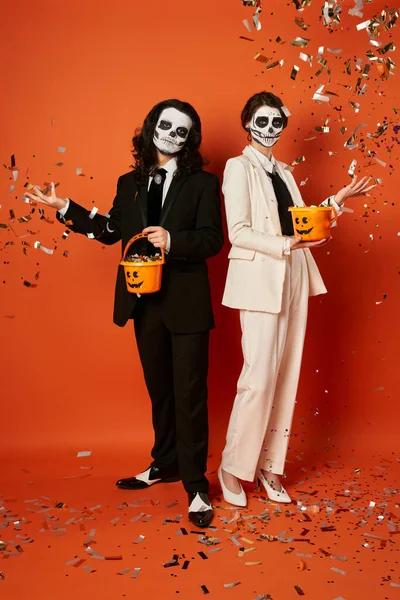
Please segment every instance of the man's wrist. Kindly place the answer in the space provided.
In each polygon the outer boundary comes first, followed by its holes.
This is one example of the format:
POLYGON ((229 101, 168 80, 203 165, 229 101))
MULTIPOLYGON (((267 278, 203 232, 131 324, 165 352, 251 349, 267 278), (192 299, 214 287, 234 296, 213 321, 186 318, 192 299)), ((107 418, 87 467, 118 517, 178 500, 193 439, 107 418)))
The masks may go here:
POLYGON ((63 200, 64 204, 62 207, 58 208, 57 209, 61 216, 65 216, 70 204, 70 202, 69 198, 67 198, 63 200))

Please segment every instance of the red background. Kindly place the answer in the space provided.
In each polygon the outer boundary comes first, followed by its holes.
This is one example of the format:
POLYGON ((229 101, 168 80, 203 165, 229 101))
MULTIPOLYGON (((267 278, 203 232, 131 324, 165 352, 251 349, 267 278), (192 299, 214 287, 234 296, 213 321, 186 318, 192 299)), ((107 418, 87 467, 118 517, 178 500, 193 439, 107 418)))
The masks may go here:
MULTIPOLYGON (((130 169, 130 138, 151 107, 162 99, 174 96, 193 103, 202 118, 204 130, 203 151, 210 161, 209 169, 221 176, 226 159, 240 153, 247 141, 238 117, 246 99, 264 88, 280 94, 292 115, 275 155, 288 163, 303 155, 307 159, 294 170, 297 181, 308 180, 301 190, 307 204, 317 203, 349 181, 347 171, 353 158, 358 160, 357 170, 384 180, 370 198, 351 201, 355 213, 343 215, 330 247, 314 253, 330 293, 310 301, 310 318, 289 460, 322 458, 333 448, 345 453, 389 452, 398 448, 399 403, 395 400, 399 380, 395 354, 398 347, 398 206, 394 172, 398 159, 398 144, 394 137, 396 78, 382 82, 373 62, 365 95, 353 93, 359 75, 354 62, 370 48, 366 31, 355 30, 360 20, 347 14, 354 2, 343 2, 342 25, 330 30, 320 21, 320 1, 299 14, 293 5, 271 0, 264 3, 261 32, 248 33, 241 20, 250 19, 253 11, 232 0, 191 3, 184 1, 143 3, 119 0, 111 4, 91 1, 58 3, 43 0, 33 3, 25 1, 8 5, 1 26, 3 82, 0 150, 1 162, 9 166, 11 153, 15 155, 20 174, 14 191, 9 194, 11 171, 2 168, 0 221, 14 229, 0 229, 1 265, 1 386, 4 411, 1 441, 3 455, 59 455, 88 449, 97 454, 125 456, 137 467, 146 465, 152 438, 149 407, 131 324, 120 330, 112 324, 114 278, 121 251, 119 245, 108 249, 74 234, 62 241, 63 226, 40 220, 36 212, 28 224, 9 221, 11 208, 18 219, 31 211, 21 200, 25 180, 41 185, 52 180, 60 183, 59 194, 104 212, 110 208, 118 176, 130 169), (331 83, 327 83, 327 70, 317 78, 317 48, 323 44, 331 71, 331 83), (285 59, 285 66, 267 70, 253 58, 258 51, 275 60, 285 59), (320 84, 336 94, 329 105, 311 100, 320 84), (369 124, 358 133, 359 149, 349 150, 343 145, 360 123, 369 124), (383 136, 374 140, 364 134, 374 133, 385 118, 391 123, 383 136), (306 49, 289 45, 296 35, 312 39, 306 49), (51 257, 32 247, 35 240, 56 251, 51 257), (303 32, 293 21, 302 15, 311 28, 303 32), (385 168, 365 156, 370 149, 387 164, 385 168), (299 59, 299 51, 314 55, 313 67, 299 59), (314 131, 330 117, 330 133, 314 131), (301 67, 295 82, 289 77, 293 64, 301 67), (345 74, 345 63, 351 58, 352 75, 345 74), (349 99, 361 104, 358 114, 349 104, 349 99), (36 289, 23 286, 23 279, 37 284, 36 289), (274 42, 278 35, 287 42, 283 46, 274 42), (32 244, 23 254, 22 240, 32 244), (338 54, 328 53, 327 48, 343 50, 338 54), (80 167, 85 177, 75 175, 80 167), (360 151, 363 139, 367 149, 360 151)), ((218 329, 212 334, 210 392, 211 453, 219 457, 241 363, 238 315, 220 305, 227 266, 227 247, 209 264, 218 329)), ((383 1, 365 6, 363 21, 385 7, 383 1)), ((399 36, 396 29, 380 35, 382 45, 399 36)), ((123 475, 116 461, 110 467, 117 477, 123 475)), ((55 217, 48 208, 45 216, 55 217)))

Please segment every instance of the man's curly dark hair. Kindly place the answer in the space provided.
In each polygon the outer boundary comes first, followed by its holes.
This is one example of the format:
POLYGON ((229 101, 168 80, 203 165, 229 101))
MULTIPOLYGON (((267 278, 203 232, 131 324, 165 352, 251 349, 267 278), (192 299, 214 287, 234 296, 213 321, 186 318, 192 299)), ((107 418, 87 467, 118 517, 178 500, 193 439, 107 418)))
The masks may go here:
POLYGON ((192 126, 185 144, 181 150, 175 155, 177 160, 177 169, 175 177, 180 177, 197 170, 201 170, 206 163, 199 150, 202 138, 200 117, 194 108, 189 103, 174 99, 169 99, 156 104, 149 112, 144 121, 143 126, 135 131, 135 135, 132 140, 133 149, 132 152, 135 162, 133 166, 135 178, 138 184, 145 184, 151 171, 157 163, 157 150, 153 141, 154 132, 161 113, 164 109, 170 108, 174 108, 188 116, 192 122, 192 126))

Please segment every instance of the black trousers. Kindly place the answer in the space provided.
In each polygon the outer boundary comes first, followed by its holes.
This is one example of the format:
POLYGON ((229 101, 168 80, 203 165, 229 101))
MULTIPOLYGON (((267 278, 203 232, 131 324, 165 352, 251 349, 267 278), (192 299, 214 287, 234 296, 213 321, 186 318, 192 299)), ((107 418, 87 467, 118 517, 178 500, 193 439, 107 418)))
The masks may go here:
POLYGON ((207 462, 208 442, 207 380, 208 368, 209 331, 193 334, 179 334, 169 331, 164 323, 162 315, 162 302, 158 295, 141 296, 134 310, 134 325, 138 349, 146 383, 152 404, 152 417, 155 439, 151 454, 154 460, 153 464, 159 467, 177 466, 185 489, 188 492, 208 492, 208 481, 205 475, 207 462))

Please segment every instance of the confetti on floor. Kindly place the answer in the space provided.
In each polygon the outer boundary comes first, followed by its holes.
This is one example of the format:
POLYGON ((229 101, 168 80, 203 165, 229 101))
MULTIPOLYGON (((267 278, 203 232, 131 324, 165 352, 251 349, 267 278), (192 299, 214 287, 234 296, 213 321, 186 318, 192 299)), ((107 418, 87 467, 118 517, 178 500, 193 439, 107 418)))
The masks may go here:
POLYGON ((377 600, 392 599, 400 586, 399 557, 400 529, 400 461, 393 457, 374 457, 370 462, 342 458, 314 465, 296 464, 286 486, 293 499, 292 504, 283 506, 270 502, 263 491, 250 484, 246 486, 249 502, 248 507, 240 511, 223 502, 215 476, 211 477, 211 498, 216 514, 211 528, 197 532, 186 518, 186 494, 179 483, 149 488, 146 495, 115 489, 113 477, 103 475, 101 459, 97 463, 90 478, 64 478, 62 471, 63 460, 57 461, 58 469, 38 465, 35 458, 19 458, 19 466, 2 470, 0 477, 0 561, 2 596, 10 600, 21 598, 27 589, 31 600, 43 600, 52 589, 57 589, 57 600, 66 600, 78 595, 83 584, 90 594, 101 598, 108 585, 113 594, 106 597, 155 597, 161 587, 165 598, 185 597, 196 599, 207 595, 217 598, 240 591, 234 598, 253 600, 257 597, 284 600, 303 595, 310 600, 361 597, 377 600), (176 504, 183 512, 182 525, 168 518, 170 504, 176 504), (139 504, 144 511, 137 514, 139 504), (35 471, 39 475, 32 481, 35 471))

